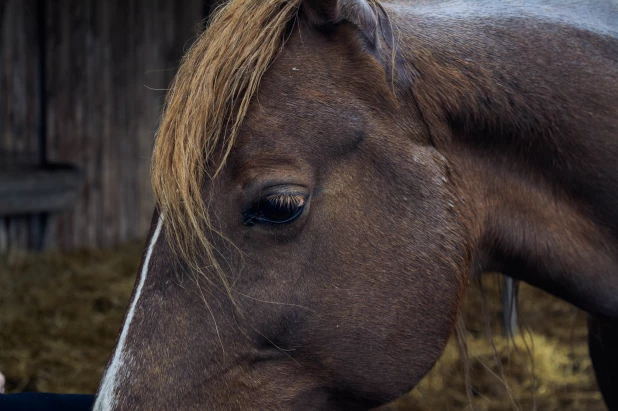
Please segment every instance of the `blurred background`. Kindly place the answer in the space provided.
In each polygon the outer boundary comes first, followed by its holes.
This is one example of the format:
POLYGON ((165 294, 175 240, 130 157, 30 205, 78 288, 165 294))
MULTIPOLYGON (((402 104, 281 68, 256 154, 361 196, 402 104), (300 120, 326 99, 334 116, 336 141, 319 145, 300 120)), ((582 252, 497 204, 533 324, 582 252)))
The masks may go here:
POLYGON ((146 233, 153 207, 149 181, 149 165, 153 138, 164 96, 184 51, 191 45, 215 1, 195 0, 122 1, 86 0, 0 0, 0 181, 4 181, 0 188, 0 252, 9 248, 40 248, 68 250, 83 247, 106 247, 140 238, 146 233))
MULTIPOLYGON (((149 174, 151 149, 164 97, 181 58, 201 30, 216 0, 0 0, 0 371, 7 376, 7 392, 37 391, 67 393, 94 393, 114 344, 134 283, 153 208, 149 174)), ((520 293, 521 332, 513 338, 505 338, 501 300, 502 282, 498 275, 488 275, 470 290, 463 315, 470 368, 464 368, 454 340, 441 360, 416 390, 398 402, 399 409, 431 410, 462 409, 495 410, 604 410, 587 353, 585 313, 537 290, 524 286, 520 293), (466 393, 464 376, 469 371, 472 388, 470 397, 466 393)))

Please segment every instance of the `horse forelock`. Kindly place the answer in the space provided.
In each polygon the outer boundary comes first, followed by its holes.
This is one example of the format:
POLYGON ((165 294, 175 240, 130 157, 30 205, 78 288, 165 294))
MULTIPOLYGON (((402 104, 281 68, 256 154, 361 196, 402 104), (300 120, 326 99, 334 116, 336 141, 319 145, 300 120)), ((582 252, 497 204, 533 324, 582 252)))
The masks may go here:
MULTIPOLYGON (((165 229, 171 246, 192 269, 200 271, 196 259, 196 249, 211 262, 216 271, 221 271, 214 257, 215 253, 206 233, 212 229, 201 193, 202 186, 206 178, 214 178, 222 168, 232 148, 252 98, 257 91, 260 80, 284 44, 286 30, 297 15, 302 0, 233 0, 216 10, 205 32, 200 35, 183 59, 168 95, 158 132, 152 160, 152 185, 158 208, 166 214, 165 229)), ((224 275, 220 275, 224 285, 228 288, 224 275)))

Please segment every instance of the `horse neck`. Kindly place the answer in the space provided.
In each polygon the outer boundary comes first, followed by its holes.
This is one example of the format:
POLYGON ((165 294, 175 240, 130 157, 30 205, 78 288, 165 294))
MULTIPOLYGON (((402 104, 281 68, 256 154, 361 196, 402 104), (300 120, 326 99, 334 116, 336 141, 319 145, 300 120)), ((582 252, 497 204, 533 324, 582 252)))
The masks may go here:
POLYGON ((406 63, 400 66, 399 86, 412 89, 415 101, 431 135, 432 142, 450 161, 474 217, 478 256, 476 263, 481 271, 500 271, 538 286, 593 313, 618 319, 618 182, 618 76, 616 72, 618 40, 590 24, 584 28, 557 22, 543 16, 522 17, 506 14, 486 14, 482 19, 452 18, 446 13, 397 9, 395 19, 401 29, 399 58, 406 63))

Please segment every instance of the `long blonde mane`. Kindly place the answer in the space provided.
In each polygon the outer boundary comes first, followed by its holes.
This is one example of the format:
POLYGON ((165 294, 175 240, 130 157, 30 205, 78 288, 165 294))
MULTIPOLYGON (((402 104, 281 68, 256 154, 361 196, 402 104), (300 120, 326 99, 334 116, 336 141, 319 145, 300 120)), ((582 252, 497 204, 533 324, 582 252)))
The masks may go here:
POLYGON ((233 0, 216 10, 207 29, 195 42, 183 59, 167 98, 154 149, 151 174, 154 193, 159 210, 163 214, 167 238, 171 245, 194 270, 203 271, 203 267, 197 267, 196 249, 220 275, 225 287, 229 292, 229 283, 218 264, 208 234, 212 229, 201 191, 206 178, 214 178, 223 166, 231 150, 251 101, 257 90, 262 77, 284 44, 285 30, 297 15, 302 0, 233 0), (215 150, 221 150, 222 155, 217 155, 217 165, 214 159, 215 150))

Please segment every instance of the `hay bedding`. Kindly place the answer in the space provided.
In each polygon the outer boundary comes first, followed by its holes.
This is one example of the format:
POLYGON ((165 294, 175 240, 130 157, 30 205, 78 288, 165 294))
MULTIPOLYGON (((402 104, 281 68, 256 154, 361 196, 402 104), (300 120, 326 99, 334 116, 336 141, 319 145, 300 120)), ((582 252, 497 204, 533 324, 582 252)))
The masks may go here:
MULTIPOLYGON (((7 392, 40 391, 64 393, 93 393, 114 343, 132 288, 140 259, 142 244, 135 244, 107 251, 86 251, 38 256, 0 256, 0 370, 7 376, 7 392)), ((534 362, 520 337, 516 344, 501 337, 498 281, 490 277, 485 282, 487 301, 485 305, 477 288, 471 288, 467 300, 464 316, 467 329, 473 393, 471 400, 466 397, 461 363, 455 342, 451 341, 445 354, 427 378, 409 395, 398 401, 398 409, 433 410, 454 410, 467 409, 471 402, 475 410, 532 410, 534 402, 538 410, 605 410, 596 386, 587 350, 585 316, 581 311, 526 285, 521 291, 522 316, 529 331, 527 340, 534 362), (494 347, 489 343, 484 318, 491 323, 494 347), (482 316, 483 309, 492 315, 482 316)))

